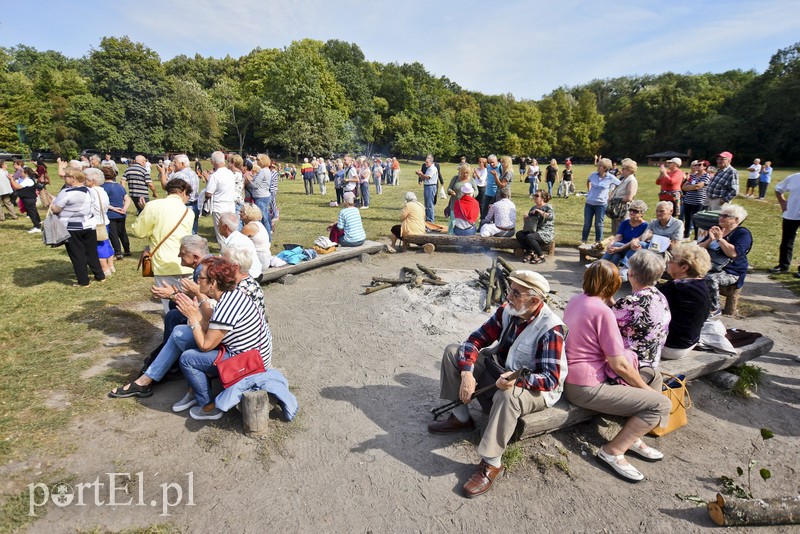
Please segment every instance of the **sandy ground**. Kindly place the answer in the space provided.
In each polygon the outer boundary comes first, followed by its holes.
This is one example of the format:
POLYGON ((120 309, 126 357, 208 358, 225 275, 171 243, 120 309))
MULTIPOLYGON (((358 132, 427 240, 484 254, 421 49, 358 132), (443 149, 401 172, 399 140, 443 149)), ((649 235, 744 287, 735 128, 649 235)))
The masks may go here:
MULTIPOLYGON (((184 390, 181 382, 162 384, 151 399, 107 401, 142 404, 132 417, 113 412, 76 422, 70 431, 76 451, 53 465, 71 475, 70 484, 106 482, 99 496, 107 504, 96 506, 92 487, 85 491, 85 506, 48 506, 47 514, 28 527, 31 532, 66 532, 98 526, 112 530, 169 522, 190 532, 412 532, 495 531, 506 530, 582 532, 693 532, 714 528, 705 510, 675 496, 677 492, 711 499, 719 488, 719 475, 735 476, 736 466, 744 466, 759 427, 768 427, 777 434, 755 457, 774 474, 770 481, 753 480, 754 492, 763 497, 797 495, 800 451, 800 383, 798 298, 763 275, 752 275, 745 286, 744 300, 773 309, 746 320, 724 319, 725 324, 763 332, 776 340, 773 352, 755 361, 767 371, 756 398, 744 402, 699 379, 689 384, 694 403, 688 427, 653 442, 667 457, 656 464, 633 460, 647 478, 635 486, 616 479, 598 466, 592 455, 612 424, 602 418, 523 443, 524 461, 496 483, 490 494, 470 501, 459 493, 478 459, 475 449, 479 434, 451 437, 430 436, 426 430, 430 408, 438 404, 438 370, 442 350, 448 343, 459 342, 486 319, 478 290, 472 287, 473 268, 487 268, 491 262, 490 254, 420 253, 378 254, 365 262, 353 261, 298 276, 292 285, 272 284, 264 289, 275 342, 274 364, 285 372, 300 403, 300 414, 294 422, 271 421, 273 437, 263 441, 243 436, 240 415, 234 411, 211 425, 169 411, 184 390), (451 284, 442 288, 394 288, 366 296, 360 293, 372 276, 395 276, 401 267, 419 262, 436 269, 451 284), (132 503, 109 505, 108 473, 130 473, 132 503), (182 488, 180 503, 163 510, 165 487, 169 502, 178 503, 177 484, 182 488)), ((560 250, 556 258, 536 268, 545 273, 566 300, 579 289, 582 272, 575 250, 560 250)), ((107 366, 129 365, 153 346, 146 339, 119 346, 121 356, 107 366)), ((130 499, 122 490, 115 495, 117 503, 130 499)), ((797 532, 796 527, 777 527, 769 531, 797 532)))

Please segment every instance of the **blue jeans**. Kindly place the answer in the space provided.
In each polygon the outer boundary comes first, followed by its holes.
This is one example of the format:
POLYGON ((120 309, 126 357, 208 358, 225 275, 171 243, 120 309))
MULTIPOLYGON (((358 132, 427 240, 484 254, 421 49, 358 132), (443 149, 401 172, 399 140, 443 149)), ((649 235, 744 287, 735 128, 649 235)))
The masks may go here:
POLYGON ((200 210, 197 205, 196 201, 185 204, 194 214, 194 218, 192 230, 192 234, 197 234, 198 230, 199 220, 200 214, 200 210))
POLYGON ((434 199, 437 192, 437 187, 435 183, 431 185, 424 185, 423 196, 424 194, 425 217, 427 222, 434 222, 434 199))
POLYGON ((189 349, 196 349, 197 347, 192 330, 186 325, 177 325, 156 358, 147 369, 144 374, 156 381, 160 381, 179 358, 183 352, 189 349))
MULTIPOLYGON (((614 253, 612 254, 605 252, 601 259, 610 261, 616 265, 621 267, 628 268, 628 259, 637 251, 629 249, 628 250, 614 253)), ((625 243, 615 242, 612 246, 616 247, 625 245, 625 243)))
POLYGON ((530 181, 529 188, 529 195, 534 195, 537 191, 538 185, 538 181, 534 178, 536 177, 530 177, 531 183, 530 181))
POLYGON ((476 227, 474 225, 468 229, 464 229, 454 226, 453 229, 453 235, 464 236, 475 235, 477 231, 476 227))
POLYGON ((555 182, 547 181, 548 194, 552 197, 552 188, 555 182))
MULTIPOLYGON (((182 371, 194 393, 199 406, 204 407, 211 403, 211 389, 208 375, 214 376, 218 376, 217 368, 213 363, 219 352, 216 348, 210 351, 201 351, 197 348, 193 348, 185 351, 180 358, 180 366, 182 371)), ((227 357, 227 353, 223 358, 227 357)))
POLYGON ((262 214, 262 222, 271 238, 272 231, 271 227, 270 212, 271 197, 253 197, 254 204, 261 210, 262 214))
POLYGON ((362 197, 361 205, 369 207, 370 201, 370 190, 368 181, 360 184, 361 197, 362 197))
POLYGON ((582 232, 582 241, 587 241, 592 221, 594 217, 595 239, 597 243, 603 240, 603 226, 606 204, 597 205, 593 205, 586 203, 584 209, 584 224, 582 232))

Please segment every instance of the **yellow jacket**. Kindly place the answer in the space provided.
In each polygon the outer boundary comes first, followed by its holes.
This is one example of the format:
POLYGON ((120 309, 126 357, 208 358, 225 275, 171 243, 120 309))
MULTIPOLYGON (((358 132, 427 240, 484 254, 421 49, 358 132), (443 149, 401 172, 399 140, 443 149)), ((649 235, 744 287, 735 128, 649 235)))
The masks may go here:
POLYGON ((132 226, 133 235, 142 238, 148 238, 151 253, 161 241, 178 223, 182 216, 186 213, 180 224, 164 243, 159 247, 152 259, 153 273, 159 276, 172 276, 192 274, 192 268, 181 266, 179 254, 180 240, 185 236, 191 234, 194 217, 193 211, 187 208, 178 195, 169 195, 165 198, 153 200, 147 203, 145 207, 132 226))

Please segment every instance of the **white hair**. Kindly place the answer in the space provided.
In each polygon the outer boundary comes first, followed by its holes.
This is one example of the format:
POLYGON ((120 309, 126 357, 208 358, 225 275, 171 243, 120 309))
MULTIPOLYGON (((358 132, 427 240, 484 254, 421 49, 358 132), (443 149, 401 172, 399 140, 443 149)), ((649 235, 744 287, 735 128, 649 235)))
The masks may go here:
POLYGON ((230 212, 226 212, 221 215, 219 221, 219 225, 222 225, 228 228, 229 230, 234 231, 238 230, 239 220, 237 214, 230 212))
POLYGON ((97 168, 92 167, 84 170, 84 174, 86 175, 86 181, 97 185, 101 185, 105 182, 105 178, 101 170, 97 168))
POLYGON ((220 151, 216 151, 211 154, 211 160, 213 164, 221 164, 225 163, 226 158, 224 153, 220 151))
POLYGON ((188 252, 196 253, 200 255, 205 256, 209 254, 208 242, 206 238, 195 234, 189 234, 180 239, 180 243, 185 249, 188 252))
POLYGON ((656 210, 668 207, 671 214, 674 210, 674 207, 671 201, 661 201, 656 204, 656 210))
POLYGON ((737 204, 727 203, 721 206, 720 210, 722 214, 731 215, 736 218, 738 223, 743 222, 746 218, 748 214, 744 208, 737 204))
POLYGON ((414 192, 408 191, 405 195, 405 201, 408 202, 412 202, 417 201, 417 198, 414 192))
POLYGON ((172 161, 176 163, 180 163, 188 166, 190 163, 190 161, 187 155, 183 154, 179 154, 175 156, 174 156, 172 161))
POLYGON ((239 268, 240 273, 244 274, 249 272, 253 262, 253 255, 250 249, 240 246, 228 246, 223 253, 224 257, 232 263, 236 264, 239 268))

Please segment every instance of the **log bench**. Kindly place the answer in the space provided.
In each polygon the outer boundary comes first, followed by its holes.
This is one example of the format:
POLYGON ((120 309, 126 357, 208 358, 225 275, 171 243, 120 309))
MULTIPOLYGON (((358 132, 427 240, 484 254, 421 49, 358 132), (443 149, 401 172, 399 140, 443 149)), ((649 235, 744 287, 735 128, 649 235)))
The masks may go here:
POLYGON ((385 244, 379 242, 367 240, 361 246, 355 247, 339 247, 333 252, 326 254, 319 254, 315 259, 300 262, 296 265, 287 265, 282 267, 270 268, 262 275, 261 285, 275 281, 287 275, 292 275, 304 272, 350 259, 361 257, 362 254, 374 254, 380 252, 385 248, 385 244))
MULTIPOLYGON (((440 247, 479 248, 502 249, 508 249, 513 250, 516 257, 523 257, 524 251, 515 237, 483 237, 479 235, 465 236, 460 236, 448 234, 430 233, 416 235, 411 235, 403 237, 403 250, 407 250, 409 244, 414 244, 422 246, 429 244, 440 247)), ((547 247, 547 254, 552 257, 555 252, 555 242, 551 241, 547 247)))
MULTIPOLYGON (((742 364, 768 353, 774 345, 774 341, 768 337, 762 336, 753 343, 738 349, 738 354, 730 356, 723 354, 695 350, 686 358, 678 360, 662 360, 658 370, 672 374, 684 374, 687 380, 695 378, 730 367, 742 364)), ((572 405, 563 397, 554 406, 541 411, 521 417, 516 430, 516 434, 521 440, 547 433, 591 419, 597 413, 592 411, 572 405)))

